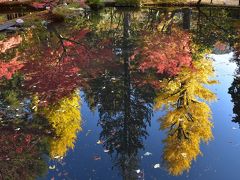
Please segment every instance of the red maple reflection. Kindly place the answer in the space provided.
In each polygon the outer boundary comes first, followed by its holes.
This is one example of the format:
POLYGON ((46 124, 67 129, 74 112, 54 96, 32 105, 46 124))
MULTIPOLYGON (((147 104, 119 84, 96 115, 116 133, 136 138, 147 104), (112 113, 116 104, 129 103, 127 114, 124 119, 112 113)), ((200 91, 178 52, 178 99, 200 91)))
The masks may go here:
MULTIPOLYGON (((22 69, 22 71, 25 75, 25 80, 24 87, 29 91, 37 94, 40 100, 43 104, 52 103, 72 93, 75 89, 84 84, 85 80, 84 78, 87 73, 87 77, 97 76, 104 69, 94 68, 101 63, 105 63, 113 58, 113 53, 111 47, 111 40, 103 40, 94 44, 94 47, 84 42, 85 37, 90 30, 83 29, 74 34, 76 34, 76 36, 70 39, 61 38, 60 40, 61 47, 55 49, 52 47, 40 47, 43 54, 36 58, 35 56, 31 61, 26 53, 24 59, 26 60, 22 69)), ((34 51, 34 48, 28 52, 30 53, 34 51)))
POLYGON ((8 62, 2 62, 0 59, 0 81, 4 76, 7 79, 11 79, 13 75, 14 75, 16 71, 22 68, 23 64, 21 62, 17 61, 17 58, 14 58, 14 59, 8 62))
MULTIPOLYGON (((139 69, 143 71, 150 70, 148 69, 153 69, 157 71, 157 73, 161 74, 165 73, 172 76, 178 74, 182 67, 187 67, 191 66, 192 58, 190 47, 190 36, 188 32, 180 31, 181 30, 176 30, 170 34, 172 35, 161 34, 157 34, 152 36, 148 36, 149 38, 145 42, 144 47, 138 53, 143 57, 140 61, 139 69)), ((135 56, 131 57, 134 58, 135 56)))
POLYGON ((0 130, 1 134, 0 135, 0 167, 1 171, 0 178, 13 179, 32 179, 31 177, 35 178, 43 171, 39 169, 45 164, 42 158, 44 148, 39 148, 44 146, 40 143, 44 135, 37 132, 37 133, 30 130, 24 132, 21 130, 15 130, 10 127, 2 127, 0 130))
MULTIPOLYGON (((17 61, 18 57, 16 54, 16 57, 12 59, 7 61, 2 61, 4 60, 0 59, 0 80, 4 77, 7 79, 11 79, 12 77, 15 73, 18 70, 23 66, 21 62, 17 61)), ((14 48, 22 42, 22 37, 19 35, 15 35, 10 37, 9 37, 2 41, 0 41, 0 53, 6 53, 7 50, 14 48)))

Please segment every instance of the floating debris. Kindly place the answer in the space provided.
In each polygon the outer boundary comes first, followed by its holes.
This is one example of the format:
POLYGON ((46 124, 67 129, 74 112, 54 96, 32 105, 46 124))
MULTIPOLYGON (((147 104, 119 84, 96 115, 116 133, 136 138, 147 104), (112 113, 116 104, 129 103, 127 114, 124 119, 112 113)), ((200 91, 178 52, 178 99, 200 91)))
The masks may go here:
POLYGON ((136 172, 137 173, 139 174, 141 171, 140 169, 137 169, 136 172))
POLYGON ((155 170, 156 168, 160 168, 160 164, 155 164, 154 166, 155 170))
POLYGON ((87 137, 92 131, 93 130, 88 130, 86 134, 87 137))
POLYGON ((55 156, 54 159, 60 159, 62 157, 60 156, 55 156))
POLYGON ((49 166, 49 169, 52 170, 56 168, 54 164, 53 166, 49 166))
POLYGON ((111 150, 109 150, 105 149, 104 152, 107 153, 111 150))
POLYGON ((97 161, 97 160, 101 160, 101 157, 97 155, 95 157, 94 155, 94 160, 97 161))
POLYGON ((103 141, 102 140, 98 140, 97 143, 98 144, 103 144, 103 141))
POLYGON ((185 159, 187 157, 187 153, 181 153, 181 154, 185 159))
POLYGON ((149 156, 153 154, 149 152, 148 152, 147 152, 143 155, 145 156, 149 156))

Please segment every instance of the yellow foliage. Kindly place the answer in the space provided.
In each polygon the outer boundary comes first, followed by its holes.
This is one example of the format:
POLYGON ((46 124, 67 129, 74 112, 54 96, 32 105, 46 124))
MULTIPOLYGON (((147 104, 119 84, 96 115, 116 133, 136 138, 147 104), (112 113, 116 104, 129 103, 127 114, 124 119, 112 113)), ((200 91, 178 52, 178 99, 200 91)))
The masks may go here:
POLYGON ((82 130, 81 127, 81 123, 82 121, 80 111, 80 98, 77 92, 74 92, 71 97, 67 98, 66 97, 60 100, 57 104, 49 106, 43 109, 43 113, 50 123, 55 131, 56 137, 57 138, 52 139, 50 143, 50 156, 53 157, 59 156, 61 157, 65 156, 66 153, 69 148, 73 149, 74 147, 74 143, 77 137, 77 132, 82 130))
POLYGON ((207 142, 213 138, 211 127, 212 129, 211 116, 211 110, 207 104, 203 101, 208 101, 215 100, 216 98, 215 94, 205 87, 205 85, 210 85, 218 82, 210 79, 214 73, 211 61, 206 59, 201 59, 193 62, 193 68, 184 68, 174 80, 168 79, 162 81, 163 85, 155 100, 155 108, 161 108, 164 106, 168 108, 167 114, 160 120, 161 124, 161 129, 168 129, 169 133, 166 139, 164 140, 165 146, 163 154, 163 158, 166 164, 166 167, 170 174, 175 175, 180 175, 184 171, 190 170, 191 162, 201 153, 200 146, 201 141, 207 142))
POLYGON ((184 103, 189 103, 189 101, 197 101, 198 98, 209 101, 214 100, 216 99, 215 94, 211 92, 211 91, 204 87, 204 85, 209 85, 217 83, 217 81, 211 80, 210 77, 213 77, 214 73, 211 61, 206 59, 201 59, 203 60, 194 61, 193 64, 193 68, 184 68, 174 80, 169 79, 165 79, 161 82, 160 82, 164 88, 158 94, 156 99, 155 100, 155 108, 159 109, 160 107, 161 109, 163 105, 168 106, 174 103, 176 103, 180 96, 181 96, 185 99, 184 103))

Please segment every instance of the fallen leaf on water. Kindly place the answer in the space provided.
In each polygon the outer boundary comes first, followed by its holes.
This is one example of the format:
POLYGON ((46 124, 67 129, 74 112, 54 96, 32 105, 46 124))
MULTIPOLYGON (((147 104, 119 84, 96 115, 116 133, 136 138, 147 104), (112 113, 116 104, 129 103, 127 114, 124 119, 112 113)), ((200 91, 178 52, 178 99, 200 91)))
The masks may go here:
POLYGON ((94 160, 101 160, 101 157, 96 155, 95 157, 94 155, 94 160))
POLYGON ((143 155, 145 156, 149 156, 153 154, 149 152, 148 152, 147 152, 143 155))
POLYGON ((55 170, 55 165, 51 166, 49 166, 49 169, 53 170, 54 168, 55 170))
POLYGON ((160 168, 160 164, 155 164, 154 166, 155 170, 156 168, 160 168))
POLYGON ((104 152, 107 153, 110 151, 106 149, 105 148, 104 152))
POLYGON ((181 153, 181 154, 185 159, 187 157, 187 153, 181 153))
POLYGON ((136 172, 139 173, 142 171, 139 169, 137 169, 136 172))
POLYGON ((60 156, 56 156, 53 158, 58 159, 60 158, 60 156))
POLYGON ((87 137, 92 131, 93 130, 88 130, 86 134, 87 137))
POLYGON ((103 141, 99 140, 98 139, 97 144, 103 144, 103 141))

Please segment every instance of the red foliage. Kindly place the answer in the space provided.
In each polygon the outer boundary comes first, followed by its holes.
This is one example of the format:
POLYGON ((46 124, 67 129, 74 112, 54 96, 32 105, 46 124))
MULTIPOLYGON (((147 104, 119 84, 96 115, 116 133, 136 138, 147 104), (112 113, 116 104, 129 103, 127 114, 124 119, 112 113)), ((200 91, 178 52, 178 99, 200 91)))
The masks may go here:
POLYGON ((237 35, 238 39, 238 41, 236 41, 236 43, 234 45, 235 54, 237 59, 240 59, 240 26, 236 28, 237 30, 238 37, 237 35))
POLYGON ((225 51, 226 50, 228 45, 225 43, 219 41, 215 43, 214 46, 215 48, 221 51, 225 51))
POLYGON ((32 145, 33 138, 31 137, 34 135, 30 134, 24 134, 20 132, 16 131, 12 132, 4 131, 2 131, 0 138, 0 144, 2 145, 0 149, 0 159, 3 160, 7 157, 6 155, 14 151, 15 151, 16 154, 26 153, 30 153, 33 150, 32 145), (4 136, 3 134, 4 132, 4 136))
POLYGON ((79 0, 79 3, 81 7, 86 7, 87 5, 86 4, 86 0, 79 0))
POLYGON ((78 75, 79 68, 74 65, 71 61, 71 59, 64 59, 64 61, 57 63, 54 58, 55 53, 52 55, 46 53, 47 57, 42 59, 31 61, 26 62, 22 71, 25 75, 25 81, 24 86, 30 91, 38 94, 41 101, 53 102, 53 101, 69 94, 70 93, 81 84, 81 80, 78 75))
POLYGON ((131 58, 134 59, 136 54, 140 54, 141 58, 139 68, 141 71, 145 71, 151 69, 157 70, 157 73, 161 74, 165 73, 171 76, 178 74, 182 67, 187 67, 191 66, 192 59, 190 47, 190 38, 189 33, 181 31, 175 31, 170 35, 158 34, 151 36, 146 40, 143 48, 135 53, 131 58))
MULTIPOLYGON (((99 67, 98 63, 104 63, 107 61, 112 59, 113 55, 112 50, 110 46, 111 41, 107 41, 107 44, 105 41, 95 44, 94 47, 84 43, 83 39, 89 31, 84 29, 76 33, 77 35, 68 41, 69 40, 63 40, 63 46, 55 50, 53 47, 42 47, 41 50, 44 53, 38 57, 34 57, 33 60, 29 60, 29 57, 26 53, 25 57, 26 61, 22 70, 25 75, 25 81, 24 85, 27 90, 38 94, 38 96, 42 105, 49 103, 53 103, 57 101, 63 97, 67 96, 72 93, 75 89, 84 84, 85 80, 84 75, 88 74, 87 77, 93 76, 97 76, 98 73, 102 71, 102 69, 94 68, 95 67, 99 67), (72 40, 79 42, 79 43, 72 42, 72 40)), ((35 50, 28 50, 29 54, 35 50)))
POLYGON ((40 2, 33 2, 32 5, 34 8, 39 9, 43 9, 47 7, 54 8, 52 7, 56 6, 58 1, 54 0, 43 0, 40 2))
POLYGON ((1 171, 0 175, 0 179, 35 179, 38 175, 38 171, 37 167, 42 164, 38 164, 44 162, 42 158, 43 152, 41 148, 43 147, 41 143, 43 136, 42 134, 34 132, 34 130, 15 130, 10 126, 5 126, 0 128, 0 167, 1 171), (35 178, 29 178, 33 176, 35 178))
POLYGON ((0 60, 0 81, 4 76, 7 79, 11 79, 15 72, 21 68, 22 68, 23 64, 15 59, 17 59, 18 58, 14 58, 14 59, 8 62, 1 62, 0 60))

